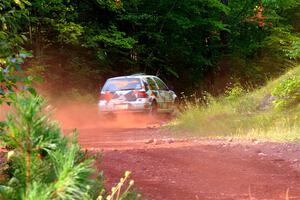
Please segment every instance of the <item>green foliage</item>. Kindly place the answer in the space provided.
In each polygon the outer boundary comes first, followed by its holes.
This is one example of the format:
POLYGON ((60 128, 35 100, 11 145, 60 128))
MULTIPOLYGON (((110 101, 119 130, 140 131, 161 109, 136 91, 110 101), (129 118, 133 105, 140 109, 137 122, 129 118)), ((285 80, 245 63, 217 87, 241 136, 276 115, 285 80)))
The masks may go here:
POLYGON ((263 11, 259 17, 258 8, 260 1, 246 1, 242 3, 237 0, 229 0, 228 5, 230 9, 230 14, 226 18, 225 22, 229 25, 230 33, 225 38, 227 42, 226 49, 228 55, 221 60, 226 60, 231 63, 235 67, 224 66, 220 65, 221 71, 225 70, 229 73, 228 77, 237 77, 241 80, 249 82, 255 85, 261 85, 265 83, 266 79, 279 75, 294 64, 299 55, 297 47, 300 36, 295 30, 295 26, 292 17, 299 8, 299 1, 295 0, 287 1, 276 0, 268 1, 262 1, 263 11), (236 58, 240 60, 238 67, 235 62, 236 58))
POLYGON ((0 60, 15 55, 16 51, 20 50, 21 46, 26 40, 25 34, 22 31, 23 25, 28 19, 27 10, 23 9, 23 8, 26 3, 29 4, 29 2, 20 0, 9 0, 5 1, 1 1, 0 4, 0 60))
POLYGON ((225 92, 225 99, 229 101, 235 101, 244 94, 245 94, 245 90, 243 88, 240 84, 236 84, 232 87, 229 87, 225 92))
POLYGON ((90 178, 94 171, 92 167, 93 159, 82 153, 77 143, 75 138, 71 141, 63 136, 57 124, 50 121, 48 116, 44 114, 43 100, 40 96, 22 95, 17 95, 13 103, 14 113, 8 115, 5 128, 1 135, 1 142, 11 150, 8 153, 9 177, 2 183, 0 191, 2 198, 7 199, 92 199, 95 193, 100 192, 100 190, 91 190, 95 184, 101 184, 90 178))
POLYGON ((294 38, 291 42, 290 48, 289 46, 287 53, 287 56, 294 59, 299 59, 300 57, 300 38, 298 37, 296 38, 294 38))
POLYGON ((1 41, 0 54, 8 56, 13 51, 26 43, 26 47, 32 49, 37 57, 43 57, 49 48, 85 48, 93 51, 94 59, 111 71, 110 75, 131 73, 137 71, 154 74, 159 73, 163 79, 167 77, 177 88, 194 91, 195 87, 204 88, 202 83, 210 79, 217 79, 219 74, 225 75, 224 82, 229 82, 230 77, 239 77, 255 84, 260 84, 264 82, 266 77, 271 77, 280 73, 299 58, 299 36, 296 32, 297 27, 296 14, 300 6, 297 0, 282 1, 282 0, 262 1, 263 10, 259 19, 258 7, 261 1, 224 0, 205 0, 175 1, 165 0, 161 1, 131 0, 127 1, 101 0, 82 1, 46 0, 35 0, 31 1, 23 0, 10 0, 0 3, 0 7, 5 8, 1 14, 0 21, 1 25, 0 36, 1 41), (232 59, 232 65, 236 59, 240 59, 239 66, 222 65, 222 61, 232 59), (272 62, 281 64, 274 66, 272 62))
POLYGON ((292 33, 291 32, 291 28, 293 27, 284 26, 286 27, 281 27, 273 28, 272 30, 272 34, 265 39, 266 47, 270 47, 268 48, 274 52, 273 56, 274 55, 279 55, 277 56, 287 57, 291 59, 295 59, 300 58, 300 56, 299 51, 297 46, 300 40, 299 36, 292 33))
POLYGON ((278 9, 285 10, 293 8, 299 6, 300 2, 297 0, 263 0, 262 3, 265 4, 266 4, 271 7, 270 8, 274 9, 278 9))
POLYGON ((63 22, 55 25, 56 30, 59 32, 58 37, 58 41, 63 43, 70 44, 74 44, 78 43, 78 38, 82 35, 84 31, 82 26, 73 22, 63 22))
POLYGON ((206 0, 174 1, 166 0, 160 1, 132 0, 126 1, 104 0, 76 1, 52 0, 35 0, 31 1, 23 0, 8 0, 0 4, 2 9, 0 21, 0 59, 8 57, 22 46, 32 49, 36 57, 48 56, 44 54, 50 49, 80 48, 93 51, 93 59, 99 63, 99 69, 105 66, 110 72, 110 76, 118 74, 127 74, 139 71, 151 74, 160 74, 163 79, 168 79, 179 90, 190 90, 194 92, 195 88, 205 90, 211 87, 208 83, 214 83, 221 75, 225 84, 229 82, 231 77, 238 77, 242 80, 256 84, 261 84, 265 82, 266 78, 273 77, 292 65, 300 56, 299 50, 300 38, 296 31, 298 30, 297 15, 300 5, 298 0, 268 0, 262 1, 263 11, 259 13, 260 0, 242 2, 238 0, 206 0), (226 65, 224 60, 232 63, 226 65), (236 67, 236 59, 240 61, 236 67))
POLYGON ((127 49, 132 49, 134 44, 137 42, 132 38, 126 38, 124 32, 118 32, 115 26, 113 26, 107 31, 103 31, 98 35, 92 37, 89 42, 89 46, 93 46, 93 47, 97 46, 102 43, 107 46, 111 47, 115 47, 127 49))
POLYGON ((169 124, 169 127, 180 131, 184 130, 197 136, 212 137, 220 137, 253 138, 264 139, 275 141, 300 141, 299 130, 300 126, 299 119, 300 115, 299 96, 299 79, 300 67, 297 67, 277 79, 269 82, 266 86, 251 92, 242 90, 238 87, 236 89, 230 90, 229 94, 213 99, 212 103, 201 104, 201 100, 199 103, 190 104, 182 114, 175 120, 169 124), (281 109, 275 109, 272 103, 281 107, 281 109), (275 97, 269 94, 276 95, 275 97))
POLYGON ((32 78, 25 76, 21 69, 21 64, 27 57, 31 57, 31 54, 23 49, 22 47, 27 39, 23 31, 22 31, 24 23, 28 20, 28 11, 24 9, 26 5, 30 5, 30 2, 26 0, 8 0, 6 1, 1 1, 0 4, 0 106, 3 102, 10 103, 10 99, 14 94, 16 90, 21 88, 17 86, 22 86, 21 89, 24 90, 28 90, 35 94, 34 89, 30 87, 30 85, 32 78))
POLYGON ((300 77, 299 75, 296 75, 292 76, 282 82, 276 87, 274 89, 272 93, 277 99, 273 102, 276 108, 277 107, 278 108, 295 106, 296 105, 300 103, 300 77))
POLYGON ((101 7, 113 12, 118 12, 123 6, 123 2, 121 1, 120 0, 118 4, 117 1, 113 0, 96 0, 97 4, 99 4, 101 7))
POLYGON ((218 0, 208 1, 150 1, 137 0, 139 1, 132 1, 124 2, 125 13, 121 18, 129 27, 128 31, 132 37, 138 40, 138 44, 133 49, 137 56, 136 64, 140 66, 145 66, 145 72, 154 72, 159 71, 165 75, 172 75, 176 77, 180 74, 180 78, 185 79, 184 75, 188 73, 194 82, 197 79, 216 61, 217 55, 220 48, 220 38, 218 33, 221 31, 228 31, 228 27, 219 20, 222 13, 228 13, 229 9, 218 0))
POLYGON ((20 65, 26 57, 30 56, 31 55, 27 52, 24 51, 19 54, 14 57, 15 58, 10 57, 0 60, 0 105, 4 102, 8 103, 9 104, 11 100, 11 98, 15 95, 15 91, 19 89, 20 89, 20 84, 22 85, 21 89, 23 90, 27 90, 34 94, 35 90, 30 86, 32 81, 32 77, 30 76, 26 77, 21 69, 20 65))

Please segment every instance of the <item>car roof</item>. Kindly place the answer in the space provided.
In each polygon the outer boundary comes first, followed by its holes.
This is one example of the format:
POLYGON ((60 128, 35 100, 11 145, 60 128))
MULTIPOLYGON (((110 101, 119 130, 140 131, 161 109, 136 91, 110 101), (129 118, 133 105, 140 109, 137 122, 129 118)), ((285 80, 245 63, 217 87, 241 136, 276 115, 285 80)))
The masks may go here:
POLYGON ((141 74, 143 75, 139 74, 132 74, 134 75, 122 76, 114 77, 107 79, 110 80, 124 78, 143 78, 152 77, 156 77, 157 79, 157 76, 151 75, 147 75, 141 74))

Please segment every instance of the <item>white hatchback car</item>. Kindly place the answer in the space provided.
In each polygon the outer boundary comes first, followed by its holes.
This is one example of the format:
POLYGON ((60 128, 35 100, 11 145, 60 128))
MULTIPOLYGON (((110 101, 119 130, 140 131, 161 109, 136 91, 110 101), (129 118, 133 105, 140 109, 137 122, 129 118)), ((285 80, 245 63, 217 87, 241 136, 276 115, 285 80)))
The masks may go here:
POLYGON ((155 76, 149 75, 145 75, 135 74, 137 75, 123 76, 108 79, 104 85, 101 91, 98 106, 101 113, 132 112, 145 112, 153 114, 158 113, 172 113, 175 108, 175 101, 177 97, 175 93, 167 87, 165 83, 159 78, 155 76))

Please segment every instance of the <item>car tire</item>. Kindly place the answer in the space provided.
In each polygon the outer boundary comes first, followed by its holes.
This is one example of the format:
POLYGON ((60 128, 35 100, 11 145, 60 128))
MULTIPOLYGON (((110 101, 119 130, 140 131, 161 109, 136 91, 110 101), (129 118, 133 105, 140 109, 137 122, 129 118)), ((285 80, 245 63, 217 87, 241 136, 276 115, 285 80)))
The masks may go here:
POLYGON ((157 116, 157 112, 158 106, 156 101, 154 100, 151 105, 150 110, 149 112, 150 116, 157 116))

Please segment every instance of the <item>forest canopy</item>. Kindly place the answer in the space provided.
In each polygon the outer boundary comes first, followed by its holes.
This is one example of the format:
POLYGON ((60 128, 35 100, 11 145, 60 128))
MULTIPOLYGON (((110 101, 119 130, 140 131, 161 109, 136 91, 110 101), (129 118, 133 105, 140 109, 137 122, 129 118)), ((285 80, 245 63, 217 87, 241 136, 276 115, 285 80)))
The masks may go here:
POLYGON ((262 84, 266 78, 271 77, 280 73, 299 59, 300 53, 299 21, 300 5, 300 0, 192 0, 186 1, 168 0, 28 0, 1 0, 0 5, 0 63, 4 66, 9 57, 19 57, 24 50, 33 52, 35 58, 46 56, 49 49, 77 49, 81 52, 92 51, 92 59, 99 64, 99 68, 105 68, 109 75, 129 74, 139 72, 158 74, 178 88, 187 90, 204 89, 206 84, 213 91, 213 85, 218 85, 216 78, 223 84, 235 79, 239 79, 256 84, 262 84))

